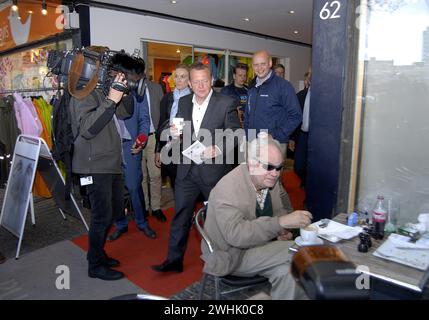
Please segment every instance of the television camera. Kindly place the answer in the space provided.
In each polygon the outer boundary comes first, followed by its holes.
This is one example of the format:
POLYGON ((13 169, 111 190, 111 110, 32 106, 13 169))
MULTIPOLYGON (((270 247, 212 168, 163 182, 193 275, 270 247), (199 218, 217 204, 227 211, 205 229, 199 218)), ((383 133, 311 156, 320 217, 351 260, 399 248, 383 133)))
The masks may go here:
POLYGON ((145 62, 135 53, 131 56, 123 50, 119 51, 106 50, 102 53, 90 50, 89 48, 84 48, 80 49, 76 48, 71 50, 64 51, 52 50, 48 52, 48 57, 47 66, 49 70, 49 75, 57 75, 59 83, 67 83, 69 74, 74 60, 78 54, 83 54, 84 61, 79 81, 83 85, 93 78, 97 71, 97 60, 99 64, 97 84, 97 87, 102 89, 106 95, 111 87, 126 93, 135 92, 140 96, 144 96, 145 84, 144 86, 145 78, 144 72, 145 70, 145 62), (114 82, 115 75, 119 72, 124 73, 127 81, 126 87, 120 83, 114 82), (134 76, 131 80, 133 74, 138 76, 134 76))

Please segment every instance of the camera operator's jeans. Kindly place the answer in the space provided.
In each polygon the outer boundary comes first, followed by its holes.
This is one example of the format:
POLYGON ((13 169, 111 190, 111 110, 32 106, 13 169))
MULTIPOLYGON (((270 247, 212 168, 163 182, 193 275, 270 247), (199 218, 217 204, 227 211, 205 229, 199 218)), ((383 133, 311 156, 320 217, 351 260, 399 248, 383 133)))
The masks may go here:
POLYGON ((87 186, 87 190, 91 205, 91 221, 89 231, 89 248, 87 257, 90 269, 101 265, 107 257, 104 248, 108 232, 117 216, 123 211, 123 201, 124 187, 122 174, 92 174, 93 184, 87 186))

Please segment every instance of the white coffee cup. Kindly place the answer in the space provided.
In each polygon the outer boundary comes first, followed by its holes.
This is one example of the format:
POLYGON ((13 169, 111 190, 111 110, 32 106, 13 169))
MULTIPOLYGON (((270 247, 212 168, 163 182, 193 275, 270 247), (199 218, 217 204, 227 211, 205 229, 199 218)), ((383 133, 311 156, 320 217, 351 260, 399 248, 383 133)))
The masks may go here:
POLYGON ((308 243, 315 243, 317 240, 317 228, 313 226, 309 225, 309 226, 300 229, 300 235, 303 242, 308 243))
POLYGON ((173 118, 172 124, 173 122, 173 124, 180 133, 181 134, 183 130, 184 124, 184 118, 173 118))

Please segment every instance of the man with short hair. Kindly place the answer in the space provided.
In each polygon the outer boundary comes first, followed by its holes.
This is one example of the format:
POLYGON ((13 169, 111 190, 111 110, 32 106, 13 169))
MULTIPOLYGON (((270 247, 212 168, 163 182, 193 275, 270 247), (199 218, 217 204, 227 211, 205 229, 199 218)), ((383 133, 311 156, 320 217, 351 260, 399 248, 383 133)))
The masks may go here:
POLYGON ((300 123, 302 119, 302 112, 293 87, 287 80, 277 77, 271 69, 272 65, 272 60, 267 51, 259 51, 254 54, 252 60, 253 69, 256 75, 256 84, 248 90, 248 104, 245 113, 244 127, 249 139, 249 129, 256 129, 256 134, 262 130, 267 130, 270 135, 280 143, 284 155, 285 155, 289 137, 300 123))
POLYGON ((276 64, 273 68, 274 71, 277 76, 283 79, 285 78, 285 68, 283 64, 276 64))
POLYGON ((290 273, 291 254, 289 252, 292 236, 288 229, 305 227, 311 223, 312 216, 310 212, 298 210, 288 214, 289 200, 286 194, 281 195, 279 183, 284 158, 278 142, 265 133, 261 133, 258 137, 248 144, 248 163, 243 163, 221 179, 210 194, 206 219, 204 229, 216 249, 214 253, 210 253, 204 241, 202 241, 202 258, 205 262, 204 272, 218 276, 232 275, 246 277, 261 275, 268 278, 272 286, 271 291, 272 299, 289 299, 300 298, 301 290, 296 290, 294 279, 290 273))
POLYGON ((228 95, 236 99, 237 110, 239 115, 240 123, 244 126, 244 116, 245 108, 247 104, 247 99, 248 89, 246 85, 248 68, 247 64, 241 63, 237 63, 233 70, 233 82, 229 85, 222 88, 221 91, 222 94, 228 95))
MULTIPOLYGON (((122 167, 125 180, 125 184, 128 190, 134 212, 134 216, 137 228, 147 237, 151 239, 156 238, 156 232, 150 228, 149 223, 145 215, 146 213, 145 200, 142 187, 143 176, 141 163, 144 144, 137 146, 136 143, 137 137, 142 134, 147 137, 149 132, 150 122, 148 102, 147 96, 143 92, 141 97, 134 89, 131 93, 134 103, 134 111, 131 117, 124 120, 119 120, 121 131, 123 160, 122 167)), ((115 222, 116 230, 108 236, 108 240, 112 241, 117 240, 120 236, 128 231, 128 220, 123 210, 117 218, 115 222)), ((144 81, 145 63, 142 58, 134 58, 134 68, 128 71, 128 79, 134 81, 144 81)))
POLYGON ((185 124, 183 131, 183 139, 179 139, 180 133, 173 123, 170 130, 177 144, 181 141, 199 140, 205 147, 202 157, 203 161, 200 165, 194 162, 187 164, 183 160, 178 164, 175 188, 175 214, 171 222, 170 234, 167 259, 161 264, 152 266, 153 270, 159 272, 183 272, 183 261, 192 222, 193 210, 198 196, 201 192, 207 200, 211 190, 222 177, 232 168, 225 160, 234 149, 228 150, 227 147, 233 148, 235 143, 228 143, 229 139, 234 139, 234 131, 240 127, 234 100, 230 97, 214 92, 212 88, 212 78, 210 70, 207 65, 197 62, 190 67, 190 86, 194 93, 180 98, 176 117, 184 118, 185 124), (217 136, 215 130, 223 131, 225 135, 217 136), (185 136, 189 132, 191 137, 185 136))

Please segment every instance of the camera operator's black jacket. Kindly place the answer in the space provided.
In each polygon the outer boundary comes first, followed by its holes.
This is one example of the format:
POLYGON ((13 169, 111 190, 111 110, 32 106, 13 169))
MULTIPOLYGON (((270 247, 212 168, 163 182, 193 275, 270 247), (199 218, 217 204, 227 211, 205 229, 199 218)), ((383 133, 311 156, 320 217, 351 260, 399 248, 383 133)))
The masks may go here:
POLYGON ((73 135, 75 136, 72 165, 72 169, 73 173, 82 174, 122 174, 121 166, 122 156, 121 138, 119 134, 113 118, 115 113, 118 119, 125 119, 131 116, 134 110, 134 104, 132 96, 124 96, 119 104, 116 106, 114 102, 107 99, 100 89, 96 89, 89 95, 81 100, 72 97, 70 101, 70 107, 73 135))

